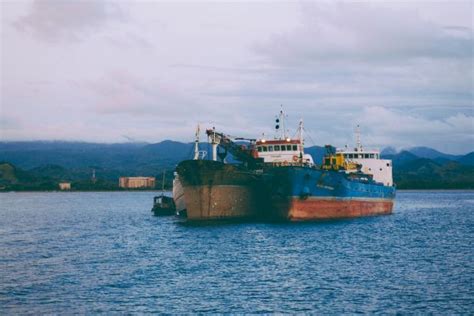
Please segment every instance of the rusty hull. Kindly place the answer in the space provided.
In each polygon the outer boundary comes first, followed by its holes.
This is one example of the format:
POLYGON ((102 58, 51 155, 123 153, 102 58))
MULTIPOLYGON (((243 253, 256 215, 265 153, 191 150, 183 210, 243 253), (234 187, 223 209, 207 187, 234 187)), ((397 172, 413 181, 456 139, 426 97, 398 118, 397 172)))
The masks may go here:
POLYGON ((185 198, 187 209, 187 216, 189 220, 233 219, 248 219, 257 217, 257 209, 256 198, 252 189, 248 186, 230 185, 215 185, 211 186, 205 185, 200 186, 190 186, 185 188, 185 198))
POLYGON ((394 203, 393 200, 377 199, 368 200, 348 199, 338 199, 311 197, 304 199, 298 197, 294 197, 290 199, 282 199, 273 202, 275 214, 279 219, 292 221, 325 220, 334 219, 353 218, 365 216, 387 215, 392 213, 394 203))
POLYGON ((187 220, 235 219, 248 219, 257 218, 263 202, 261 191, 261 176, 254 172, 238 166, 215 161, 197 160, 187 160, 180 163, 177 168, 178 173, 183 186, 185 202, 187 210, 187 220))

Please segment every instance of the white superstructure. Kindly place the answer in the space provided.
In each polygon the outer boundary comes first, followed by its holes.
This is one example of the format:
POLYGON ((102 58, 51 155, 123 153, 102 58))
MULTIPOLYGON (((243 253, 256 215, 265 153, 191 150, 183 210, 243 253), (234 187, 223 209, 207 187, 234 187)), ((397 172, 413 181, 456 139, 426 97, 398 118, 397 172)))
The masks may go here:
POLYGON ((357 126, 356 137, 356 147, 352 150, 347 148, 341 149, 337 149, 336 153, 342 153, 346 161, 356 163, 362 165, 361 171, 364 173, 373 175, 373 179, 377 182, 382 183, 387 186, 393 186, 392 167, 392 161, 387 159, 380 159, 380 152, 377 150, 365 150, 362 146, 360 140, 360 133, 357 126))
POLYGON ((256 141, 256 148, 258 153, 258 157, 263 158, 265 163, 290 164, 302 163, 310 165, 314 164, 312 156, 304 153, 303 122, 301 119, 298 130, 298 138, 292 139, 288 136, 286 128, 286 116, 282 109, 275 120, 275 133, 276 135, 274 139, 268 140, 263 137, 259 140, 256 141))

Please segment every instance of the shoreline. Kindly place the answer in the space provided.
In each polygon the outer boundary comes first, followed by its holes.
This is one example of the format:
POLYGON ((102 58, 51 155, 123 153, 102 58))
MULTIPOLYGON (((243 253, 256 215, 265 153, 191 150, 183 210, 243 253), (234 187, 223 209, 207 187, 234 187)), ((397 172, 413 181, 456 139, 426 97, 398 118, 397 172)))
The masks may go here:
MULTIPOLYGON (((159 189, 133 189, 131 190, 15 190, 8 190, 0 191, 0 195, 2 193, 75 193, 96 192, 155 192, 160 193, 163 191, 159 189)), ((170 190, 164 190, 164 192, 173 192, 170 190)))
MULTIPOLYGON (((0 191, 0 195, 2 193, 84 193, 89 192, 93 193, 106 192, 151 192, 162 193, 160 192, 171 193, 173 190, 164 190, 164 191, 157 189, 135 189, 133 190, 63 190, 65 191, 57 190, 27 190, 13 191, 15 190, 9 191, 0 191)), ((438 189, 397 189, 397 192, 421 192, 434 191, 432 192, 439 191, 449 191, 456 192, 465 191, 474 192, 474 188, 472 189, 442 189, 436 188, 438 189)))

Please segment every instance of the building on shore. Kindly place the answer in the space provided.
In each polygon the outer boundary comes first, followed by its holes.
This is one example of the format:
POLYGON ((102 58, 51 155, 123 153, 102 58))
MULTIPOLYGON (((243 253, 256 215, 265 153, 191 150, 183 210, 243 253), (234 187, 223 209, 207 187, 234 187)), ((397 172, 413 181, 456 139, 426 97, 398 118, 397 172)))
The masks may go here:
POLYGON ((155 188, 155 184, 156 182, 155 177, 120 177, 119 180, 119 187, 128 189, 145 188, 155 188))
POLYGON ((59 184, 59 189, 62 191, 71 190, 71 183, 69 182, 62 182, 60 183, 59 184))

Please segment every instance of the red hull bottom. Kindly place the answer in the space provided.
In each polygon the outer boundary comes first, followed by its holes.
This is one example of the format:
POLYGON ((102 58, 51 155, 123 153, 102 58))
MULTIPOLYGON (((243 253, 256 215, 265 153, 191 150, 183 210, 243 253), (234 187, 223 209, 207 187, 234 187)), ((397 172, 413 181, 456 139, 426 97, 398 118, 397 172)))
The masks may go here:
POLYGON ((332 219, 349 218, 368 216, 384 215, 391 214, 394 204, 393 200, 384 200, 380 199, 374 200, 336 199, 311 198, 301 199, 296 197, 285 203, 276 203, 276 207, 281 218, 293 221, 322 220, 332 219))

